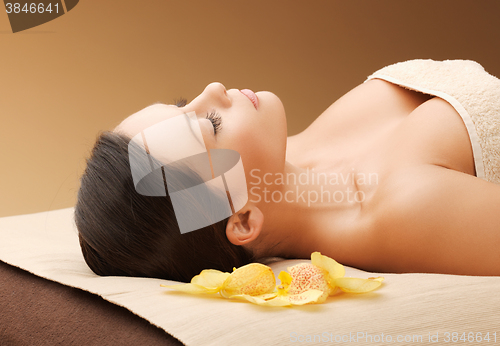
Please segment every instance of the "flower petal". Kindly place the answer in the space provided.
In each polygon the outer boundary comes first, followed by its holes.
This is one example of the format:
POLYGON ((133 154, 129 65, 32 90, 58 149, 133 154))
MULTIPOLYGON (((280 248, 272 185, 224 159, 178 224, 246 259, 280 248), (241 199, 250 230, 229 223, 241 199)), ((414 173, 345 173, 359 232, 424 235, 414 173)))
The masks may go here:
POLYGON ((289 273, 285 271, 281 271, 279 275, 278 274, 278 278, 281 282, 281 283, 278 287, 278 292, 280 292, 282 294, 286 294, 286 292, 288 292, 290 285, 292 281, 292 277, 289 273))
POLYGON ((263 306, 289 306, 293 304, 286 300, 278 298, 268 299, 269 300, 264 299, 260 296, 252 296, 244 294, 240 295, 235 295, 230 297, 233 298, 244 299, 252 303, 263 306))
POLYGON ((287 268, 292 278, 292 281, 286 293, 290 295, 299 294, 312 289, 322 291, 323 293, 322 301, 326 300, 332 289, 329 283, 329 277, 327 271, 310 263, 301 263, 287 268))
POLYGON ((314 289, 311 289, 306 291, 299 294, 294 294, 290 295, 282 296, 276 299, 285 300, 289 302, 293 305, 301 305, 313 303, 321 303, 325 301, 328 295, 325 295, 323 291, 318 290, 314 289))
POLYGON ((327 271, 331 280, 345 276, 345 270, 344 266, 340 264, 331 258, 323 255, 319 252, 313 252, 311 255, 311 262, 312 264, 321 268, 327 271))
POLYGON ((192 278, 191 283, 206 287, 207 288, 213 289, 217 288, 220 289, 225 281, 230 275, 229 273, 218 271, 219 270, 207 269, 209 270, 204 270, 198 275, 192 278))
POLYGON ((382 284, 383 278, 370 279, 366 279, 345 277, 335 279, 334 284, 339 287, 342 291, 352 293, 363 293, 371 291, 377 288, 382 284))
POLYGON ((276 282, 274 274, 271 268, 265 265, 258 263, 251 263, 234 270, 224 282, 221 291, 220 290, 221 295, 227 298, 236 295, 247 294, 253 296, 255 296, 275 291, 276 282))

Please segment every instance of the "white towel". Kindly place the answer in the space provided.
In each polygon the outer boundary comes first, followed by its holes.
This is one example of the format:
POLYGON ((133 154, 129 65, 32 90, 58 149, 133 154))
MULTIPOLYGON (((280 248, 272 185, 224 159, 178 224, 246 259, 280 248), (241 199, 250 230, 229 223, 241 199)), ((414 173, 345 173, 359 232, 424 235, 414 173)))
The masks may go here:
POLYGON ((444 61, 422 60, 410 60, 385 67, 377 71, 368 77, 367 81, 375 78, 382 79, 409 89, 440 97, 452 105, 461 116, 467 128, 472 146, 477 177, 481 178, 494 183, 500 184, 500 80, 486 72, 482 66, 476 62, 468 60, 448 60, 444 61))

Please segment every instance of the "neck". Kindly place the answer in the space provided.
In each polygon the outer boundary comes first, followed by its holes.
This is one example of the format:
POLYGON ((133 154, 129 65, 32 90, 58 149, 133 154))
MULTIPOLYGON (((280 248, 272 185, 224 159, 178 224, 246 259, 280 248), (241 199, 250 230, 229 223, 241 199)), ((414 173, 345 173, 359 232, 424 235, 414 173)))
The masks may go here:
POLYGON ((358 174, 355 170, 344 163, 340 162, 327 170, 316 170, 312 168, 301 168, 286 161, 283 173, 261 176, 260 184, 254 184, 250 192, 249 199, 257 205, 264 214, 264 224, 259 241, 255 246, 254 250, 257 256, 262 257, 308 258, 322 240, 319 230, 326 228, 329 230, 342 231, 347 219, 359 214, 363 197, 358 188, 358 174), (327 224, 321 221, 328 220, 327 224))

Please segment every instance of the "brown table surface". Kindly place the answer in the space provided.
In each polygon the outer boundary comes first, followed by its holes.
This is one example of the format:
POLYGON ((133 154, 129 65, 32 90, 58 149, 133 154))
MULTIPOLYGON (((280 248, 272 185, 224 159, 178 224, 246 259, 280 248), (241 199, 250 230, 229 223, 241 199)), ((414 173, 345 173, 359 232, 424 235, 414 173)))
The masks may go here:
POLYGON ((34 275, 28 272, 0 261, 0 346, 33 345, 119 345, 150 346, 159 345, 178 346, 183 344, 165 331, 155 326, 124 308, 106 301, 98 296, 82 290, 66 286, 34 275))

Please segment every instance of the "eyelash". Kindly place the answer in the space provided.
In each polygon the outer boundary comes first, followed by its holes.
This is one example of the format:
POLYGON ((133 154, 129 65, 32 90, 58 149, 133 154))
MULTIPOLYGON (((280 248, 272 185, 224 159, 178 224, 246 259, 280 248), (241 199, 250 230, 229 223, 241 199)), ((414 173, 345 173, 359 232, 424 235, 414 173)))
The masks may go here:
MULTIPOLYGON (((218 113, 214 110, 211 111, 213 112, 207 113, 206 118, 206 119, 210 120, 214 129, 214 135, 216 135, 222 128, 222 119, 219 113, 218 113)), ((180 97, 179 99, 174 101, 176 106, 179 107, 184 107, 187 103, 187 99, 180 97)))
POLYGON ((187 99, 186 99, 182 97, 180 97, 180 98, 174 101, 176 106, 179 107, 184 107, 187 103, 187 99))
POLYGON ((211 113, 207 113, 206 118, 211 121, 212 124, 214 129, 214 135, 215 135, 221 130, 222 126, 222 119, 219 113, 217 113, 214 109, 211 113))

